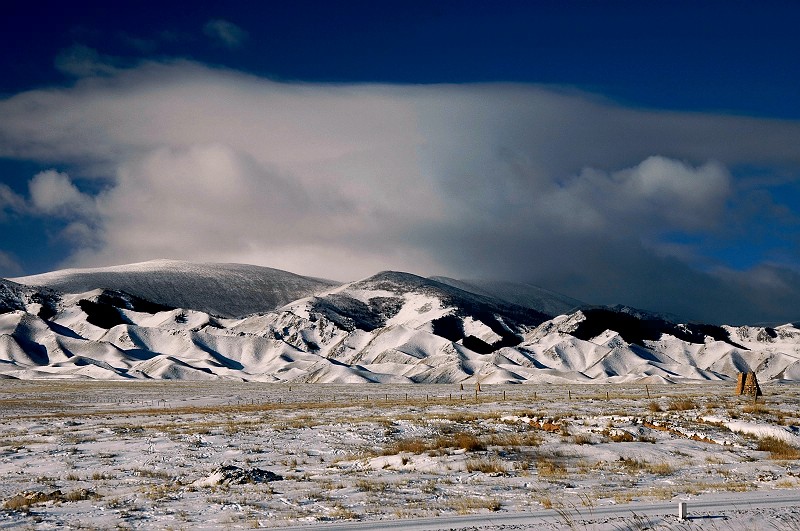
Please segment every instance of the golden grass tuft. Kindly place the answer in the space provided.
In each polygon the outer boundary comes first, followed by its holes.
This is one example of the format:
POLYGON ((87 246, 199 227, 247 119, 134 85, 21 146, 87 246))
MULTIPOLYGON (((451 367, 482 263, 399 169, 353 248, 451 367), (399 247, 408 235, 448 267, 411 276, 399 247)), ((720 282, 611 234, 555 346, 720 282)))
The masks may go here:
POLYGON ((651 401, 648 405, 648 410, 651 412, 655 413, 662 412, 662 409, 658 402, 654 401, 651 401))
POLYGON ((671 399, 668 404, 667 409, 670 411, 683 411, 695 409, 698 407, 695 401, 690 398, 684 397, 677 397, 671 399))
POLYGON ((365 479, 361 479, 355 482, 355 487, 364 492, 383 493, 387 491, 389 487, 388 483, 381 481, 372 481, 365 479))
POLYGON ((791 460, 800 459, 800 449, 792 445, 781 439, 773 437, 763 437, 758 440, 757 450, 762 451, 766 451, 770 453, 770 458, 778 460, 791 460))
POLYGON ((587 434, 577 434, 573 436, 573 443, 577 445, 589 445, 593 444, 591 436, 587 434))
POLYGON ((457 432, 452 437, 452 444, 447 445, 454 447, 464 449, 468 451, 481 451, 487 449, 484 443, 476 436, 472 434, 464 432, 457 432))
POLYGON ((557 479, 566 477, 567 472, 566 467, 563 465, 547 458, 542 457, 537 460, 536 466, 538 475, 544 478, 552 478, 557 479))
POLYGON ((495 498, 464 497, 455 499, 450 506, 460 514, 467 514, 482 509, 487 509, 493 512, 499 511, 502 507, 501 501, 495 498))
POLYGON ((423 440, 419 438, 412 438, 408 439, 401 439, 383 449, 383 455, 395 455, 399 453, 407 452, 415 454, 420 454, 428 450, 428 444, 423 440))
POLYGON ((642 472, 662 476, 672 475, 675 471, 675 468, 670 464, 665 462, 657 463, 651 463, 645 460, 621 458, 620 463, 627 472, 632 473, 642 472))
POLYGON ((506 472, 506 468, 500 460, 495 458, 487 459, 486 457, 481 459, 468 459, 466 462, 466 467, 468 472, 478 471, 483 473, 492 474, 502 474, 506 472))

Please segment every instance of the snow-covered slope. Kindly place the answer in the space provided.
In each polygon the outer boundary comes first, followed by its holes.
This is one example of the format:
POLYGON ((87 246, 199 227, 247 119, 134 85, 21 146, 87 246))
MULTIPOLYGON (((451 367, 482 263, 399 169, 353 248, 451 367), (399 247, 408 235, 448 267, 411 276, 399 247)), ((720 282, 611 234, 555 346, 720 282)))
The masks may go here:
POLYGON ((514 304, 533 309, 552 316, 571 312, 586 304, 578 300, 540 287, 525 283, 478 279, 462 280, 453 279, 448 277, 437 276, 430 279, 470 292, 502 300, 514 304))
POLYGON ((122 291, 165 306, 197 310, 225 317, 238 317, 253 313, 272 310, 299 298, 330 288, 334 283, 302 276, 276 269, 240 264, 196 263, 172 260, 155 260, 146 262, 111 267, 87 269, 69 269, 13 279, 17 283, 33 286, 47 287, 67 293, 80 293, 98 289, 106 289, 122 291))
MULTIPOLYGON (((754 370, 762 380, 800 380, 800 330, 790 324, 774 328, 675 324, 666 318, 624 308, 588 308, 551 319, 533 309, 407 273, 387 271, 373 277, 309 294, 269 311, 228 319, 194 308, 175 308, 142 296, 111 289, 92 289, 76 294, 0 281, 0 378, 83 378, 234 379, 295 382, 498 383, 551 382, 667 382, 733 379, 739 371, 754 370)), ((193 295, 215 292, 195 276, 188 284, 193 295)), ((289 287, 271 286, 268 293, 286 293, 297 288, 293 283, 289 287)), ((237 289, 225 291, 227 298, 246 291, 244 281, 237 289)), ((185 272, 190 267, 180 262, 176 269, 185 272)))

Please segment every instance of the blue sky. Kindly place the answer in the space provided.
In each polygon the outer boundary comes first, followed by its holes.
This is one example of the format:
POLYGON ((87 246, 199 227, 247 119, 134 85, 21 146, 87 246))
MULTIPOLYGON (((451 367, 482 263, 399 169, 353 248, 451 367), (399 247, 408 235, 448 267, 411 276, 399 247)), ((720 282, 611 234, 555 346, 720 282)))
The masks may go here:
POLYGON ((596 304, 623 303, 705 321, 798 321, 800 177, 800 66, 799 5, 793 2, 267 2, 162 2, 153 6, 124 2, 11 2, 0 21, 0 224, 0 275, 19 276, 63 267, 104 265, 156 258, 249 262, 345 280, 389 268, 420 273, 504 278, 535 283, 596 304))

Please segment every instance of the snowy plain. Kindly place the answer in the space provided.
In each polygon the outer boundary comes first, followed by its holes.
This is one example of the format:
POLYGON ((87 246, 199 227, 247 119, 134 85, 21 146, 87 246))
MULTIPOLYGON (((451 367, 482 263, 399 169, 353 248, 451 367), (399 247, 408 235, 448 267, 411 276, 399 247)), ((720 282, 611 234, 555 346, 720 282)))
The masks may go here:
POLYGON ((261 383, 253 382, 3 380, 0 389, 0 528, 63 529, 119 528, 226 529, 320 525, 374 530, 399 521, 416 528, 543 529, 800 529, 800 512, 795 499, 800 482, 799 452, 800 386, 788 383, 763 385, 766 396, 758 401, 734 396, 731 382, 688 385, 565 384, 469 385, 359 385, 261 383), (690 520, 677 520, 676 504, 683 500, 696 508, 690 520), (537 513, 543 520, 519 520, 537 513), (753 492, 764 502, 751 501, 753 492))

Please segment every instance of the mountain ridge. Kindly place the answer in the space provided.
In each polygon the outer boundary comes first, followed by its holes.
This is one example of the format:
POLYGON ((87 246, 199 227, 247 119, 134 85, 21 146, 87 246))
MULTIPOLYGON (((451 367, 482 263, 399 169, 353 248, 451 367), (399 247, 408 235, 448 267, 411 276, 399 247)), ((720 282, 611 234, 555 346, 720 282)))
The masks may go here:
POLYGON ((160 259, 144 262, 99 268, 69 269, 10 279, 15 282, 36 287, 47 287, 68 293, 78 293, 98 289, 107 289, 125 292, 159 304, 203 311, 224 317, 238 317, 253 313, 272 310, 306 295, 332 287, 335 283, 272 268, 242 264, 222 263, 199 263, 160 259), (218 281, 224 277, 224 283, 218 281))
MULTIPOLYGON (((790 324, 774 327, 738 327, 674 323, 666 316, 624 307, 587 307, 555 316, 487 294, 486 288, 472 292, 439 280, 397 271, 386 271, 346 284, 318 282, 280 270, 243 266, 162 261, 128 265, 128 285, 150 275, 161 276, 134 294, 118 289, 95 287, 84 292, 72 293, 0 280, 0 378, 190 379, 231 379, 273 382, 406 383, 464 383, 674 382, 734 379, 739 371, 754 370, 762 381, 800 381, 800 329, 790 324), (200 309, 165 304, 140 295, 170 280, 176 282, 188 299, 202 302, 209 293, 228 315, 235 313, 225 306, 244 293, 251 305, 263 294, 302 294, 279 306, 274 299, 259 302, 261 311, 227 317, 200 309), (164 269, 174 268, 181 274, 164 276, 164 269), (257 275, 241 281, 241 270, 257 275), (216 276, 213 283, 208 281, 209 267, 216 276), (274 284, 257 286, 257 278, 274 284), (230 278, 235 287, 223 286, 230 278)), ((74 281, 75 271, 53 273, 45 279, 74 281)), ((533 302, 542 292, 537 289, 522 294, 533 302)), ((127 266, 117 266, 113 271, 123 275, 127 266)))

